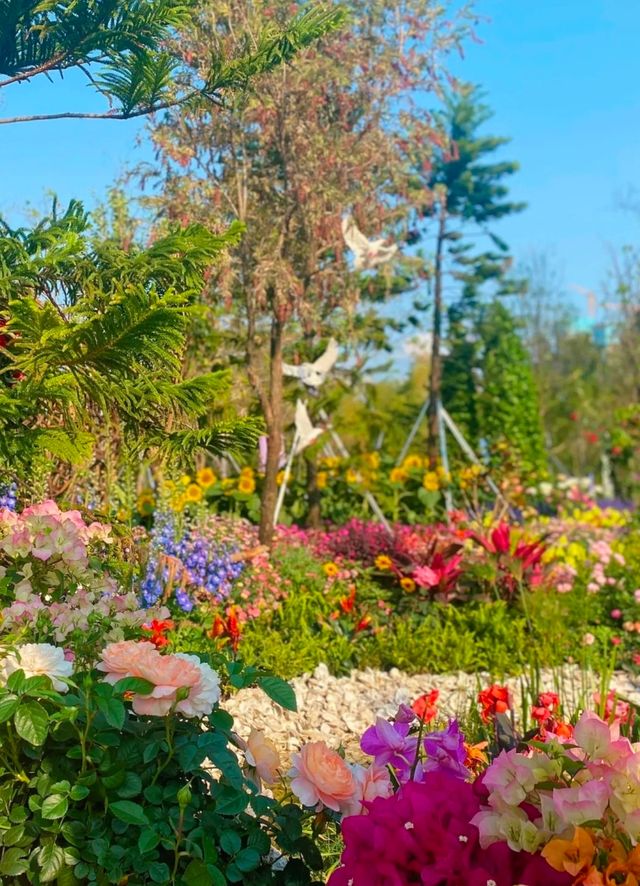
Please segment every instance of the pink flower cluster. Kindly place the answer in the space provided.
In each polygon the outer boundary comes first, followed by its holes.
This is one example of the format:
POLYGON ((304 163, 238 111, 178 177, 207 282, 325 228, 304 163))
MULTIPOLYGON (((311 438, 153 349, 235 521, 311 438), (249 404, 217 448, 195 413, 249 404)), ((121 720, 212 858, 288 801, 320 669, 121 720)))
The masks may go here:
POLYGON ((52 499, 26 508, 20 514, 6 509, 0 509, 0 550, 13 559, 32 557, 40 561, 61 563, 75 574, 81 574, 88 566, 88 545, 95 540, 110 543, 110 526, 95 522, 87 525, 79 511, 61 511, 52 499))
POLYGON ((123 641, 111 644, 104 649, 97 668, 105 674, 105 681, 113 685, 125 677, 137 677, 154 685, 149 694, 134 692, 132 699, 133 710, 139 715, 164 716, 174 711, 188 717, 201 717, 209 715, 220 698, 220 686, 218 674, 207 664, 200 661, 197 656, 179 653, 169 655, 160 653, 152 643, 146 642, 123 641))
POLYGON ((442 772, 428 773, 422 783, 408 782, 393 796, 375 799, 369 806, 369 816, 352 816, 343 820, 342 829, 345 846, 339 868, 329 877, 328 886, 406 886, 410 884, 462 886, 512 886, 516 884, 544 884, 548 886, 570 886, 571 876, 553 871, 541 856, 514 852, 505 842, 484 848, 480 844, 477 829, 470 823, 479 808, 479 800, 473 785, 442 772))
POLYGON ((584 712, 576 724, 571 744, 563 746, 554 741, 549 742, 549 750, 533 749, 527 752, 503 751, 491 764, 482 778, 487 800, 472 820, 479 830, 481 847, 506 841, 512 851, 538 852, 555 836, 561 835, 577 826, 593 827, 599 821, 602 832, 620 839, 627 845, 634 845, 640 838, 640 750, 620 735, 620 719, 608 723, 592 712, 584 712))
POLYGON ((600 539, 591 544, 590 548, 590 552, 592 559, 592 573, 587 588, 590 593, 596 593, 606 586, 615 586, 617 582, 616 578, 607 574, 606 570, 613 561, 619 565, 624 565, 625 561, 624 557, 621 553, 613 551, 611 545, 606 540, 600 539))
POLYGON ((3 631, 19 628, 35 630, 37 621, 38 633, 43 632, 61 644, 76 630, 87 632, 91 624, 101 621, 105 627, 104 638, 106 642, 123 639, 126 631, 140 628, 147 620, 155 618, 161 620, 169 617, 169 610, 164 607, 155 607, 151 609, 141 609, 138 598, 133 592, 119 593, 109 588, 89 588, 82 587, 60 600, 45 604, 40 596, 21 588, 17 599, 9 606, 0 611, 3 631))

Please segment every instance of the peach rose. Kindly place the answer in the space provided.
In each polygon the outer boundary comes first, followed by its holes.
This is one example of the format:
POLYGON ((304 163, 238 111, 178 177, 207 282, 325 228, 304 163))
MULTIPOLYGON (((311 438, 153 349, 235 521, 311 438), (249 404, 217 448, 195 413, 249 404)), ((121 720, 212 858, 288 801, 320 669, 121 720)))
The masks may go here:
POLYGON ((134 712, 140 715, 159 716, 166 716, 173 706, 179 706, 177 694, 180 689, 186 689, 190 690, 200 682, 201 675, 198 667, 191 663, 172 655, 162 655, 156 652, 156 658, 140 659, 134 675, 145 679, 154 684, 154 688, 149 695, 133 695, 132 706, 134 712))
POLYGON ((133 641, 124 641, 109 644, 102 652, 101 661, 97 664, 97 669, 105 673, 105 681, 112 685, 127 676, 141 676, 139 670, 143 662, 150 661, 159 654, 152 643, 145 641, 141 642, 133 641))
POLYGON ((281 763, 278 751, 275 745, 262 731, 252 728, 246 745, 245 756, 247 762, 257 775, 259 780, 267 784, 273 784, 277 781, 278 773, 281 763))
POLYGON ((300 752, 294 755, 290 772, 292 790, 304 806, 321 808, 324 806, 337 812, 347 808, 352 801, 357 788, 356 781, 349 767, 338 753, 330 748, 322 741, 308 743, 301 748, 300 752))
POLYGON ((389 797, 394 792, 387 768, 371 764, 368 768, 355 763, 351 768, 356 782, 356 790, 352 799, 343 810, 344 816, 366 814, 367 810, 366 804, 371 802, 377 797, 389 797))

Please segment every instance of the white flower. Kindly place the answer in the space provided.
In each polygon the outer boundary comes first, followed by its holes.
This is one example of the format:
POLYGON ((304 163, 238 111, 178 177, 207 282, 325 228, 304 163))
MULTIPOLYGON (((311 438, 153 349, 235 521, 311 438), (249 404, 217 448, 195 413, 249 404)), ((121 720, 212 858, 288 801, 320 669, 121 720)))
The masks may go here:
POLYGON ((189 662, 200 669, 200 680, 190 689, 189 696, 176 705, 176 711, 187 717, 201 717, 210 714, 220 698, 220 684, 219 675, 208 664, 201 662, 197 656, 183 653, 176 653, 175 657, 189 662))
POLYGON ((4 685, 11 674, 20 669, 24 671, 26 677, 30 677, 42 675, 47 676, 51 679, 54 689, 59 692, 67 692, 68 685, 59 678, 70 678, 73 671, 73 664, 65 659, 63 649, 46 643, 43 644, 25 644, 17 647, 0 661, 0 684, 4 685))

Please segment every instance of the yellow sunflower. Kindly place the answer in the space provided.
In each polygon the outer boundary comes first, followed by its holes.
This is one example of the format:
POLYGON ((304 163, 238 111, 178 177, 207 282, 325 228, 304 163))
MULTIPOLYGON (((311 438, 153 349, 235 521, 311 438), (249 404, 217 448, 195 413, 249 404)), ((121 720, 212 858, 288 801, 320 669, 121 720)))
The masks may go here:
POLYGON ((412 454, 405 457, 405 458, 402 464, 402 467, 407 470, 417 469, 422 467, 424 462, 422 456, 416 454, 412 454))
POLYGON ((214 471, 210 467, 206 467, 199 470, 196 475, 197 482, 202 488, 206 489, 216 484, 217 480, 217 477, 214 471))
POLYGON ((192 483, 185 489, 184 497, 187 502, 194 503, 200 502, 202 500, 203 494, 202 488, 196 483, 192 483))
POLYGON ((149 489, 139 494, 136 505, 138 512, 142 516, 148 516, 152 514, 154 507, 154 498, 152 493, 149 489))
POLYGON ((250 494, 254 492, 256 487, 255 480, 252 473, 251 475, 247 474, 241 474, 238 481, 238 491, 245 494, 250 494))
POLYGON ((394 484, 401 484, 405 483, 408 478, 408 474, 404 467, 396 467, 391 470, 390 475, 390 482, 394 484))
POLYGON ((423 486, 426 491, 434 492, 439 490, 439 479, 437 473, 434 471, 429 471, 424 474, 423 480, 423 486))
POLYGON ((380 467, 380 454, 375 451, 373 452, 365 453, 363 457, 364 461, 368 467, 374 470, 380 467))

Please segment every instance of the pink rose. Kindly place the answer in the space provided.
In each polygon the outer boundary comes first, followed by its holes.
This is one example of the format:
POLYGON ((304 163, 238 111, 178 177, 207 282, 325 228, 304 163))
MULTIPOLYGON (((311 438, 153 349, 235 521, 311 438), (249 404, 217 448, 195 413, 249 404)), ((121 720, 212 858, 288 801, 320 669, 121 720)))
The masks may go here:
POLYGON ((158 655, 156 648, 152 643, 145 641, 141 642, 133 641, 124 641, 110 644, 102 652, 101 661, 97 664, 97 669, 105 673, 105 681, 112 685, 127 676, 141 676, 138 672, 144 660, 158 655))
POLYGON ((156 652, 156 657, 141 657, 136 668, 137 672, 132 676, 138 676, 154 684, 154 688, 149 695, 134 695, 132 702, 133 709, 138 715, 159 716, 166 716, 173 707, 179 704, 178 693, 180 689, 191 689, 199 683, 201 677, 199 668, 193 664, 171 655, 162 655, 156 652))
POLYGON ((357 789, 356 781, 349 767, 338 753, 330 748, 322 741, 307 743, 293 758, 293 766, 289 773, 292 789, 303 805, 320 809, 324 806, 337 812, 347 809, 352 801, 357 789))
POLYGON ((393 792, 393 787, 386 767, 378 766, 374 763, 367 767, 356 764, 351 767, 356 783, 356 790, 352 799, 344 809, 344 816, 366 814, 368 810, 366 805, 378 797, 390 797, 393 792))

